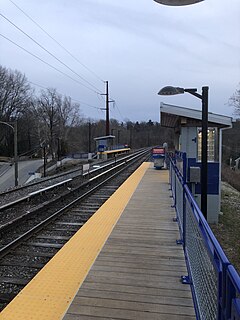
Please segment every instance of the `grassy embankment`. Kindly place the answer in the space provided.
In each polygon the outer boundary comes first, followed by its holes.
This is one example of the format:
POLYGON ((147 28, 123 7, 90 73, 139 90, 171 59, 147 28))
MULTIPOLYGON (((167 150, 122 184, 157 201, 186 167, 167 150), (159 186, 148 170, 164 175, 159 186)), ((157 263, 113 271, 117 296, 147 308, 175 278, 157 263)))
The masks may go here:
POLYGON ((222 171, 222 181, 224 181, 222 188, 222 193, 221 210, 223 214, 220 217, 218 225, 211 226, 216 237, 223 248, 230 262, 234 265, 240 275, 240 172, 234 171, 227 167, 224 167, 222 171))

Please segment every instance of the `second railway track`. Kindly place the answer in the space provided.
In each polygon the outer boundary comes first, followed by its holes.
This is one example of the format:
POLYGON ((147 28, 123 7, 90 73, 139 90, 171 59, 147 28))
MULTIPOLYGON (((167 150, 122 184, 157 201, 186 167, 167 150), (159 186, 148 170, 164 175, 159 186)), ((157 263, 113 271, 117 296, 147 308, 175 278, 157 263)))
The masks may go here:
POLYGON ((83 182, 88 176, 93 177, 113 166, 129 160, 134 156, 141 154, 145 150, 139 150, 127 155, 121 155, 117 158, 107 160, 97 163, 98 164, 97 168, 91 167, 89 173, 83 173, 81 167, 63 173, 57 174, 53 176, 41 179, 34 182, 5 191, 0 193, 0 211, 4 210, 6 206, 7 208, 28 200, 30 198, 35 198, 43 193, 58 192, 62 189, 66 188, 70 184, 79 184, 83 182), (42 192, 39 192, 41 188, 42 192))

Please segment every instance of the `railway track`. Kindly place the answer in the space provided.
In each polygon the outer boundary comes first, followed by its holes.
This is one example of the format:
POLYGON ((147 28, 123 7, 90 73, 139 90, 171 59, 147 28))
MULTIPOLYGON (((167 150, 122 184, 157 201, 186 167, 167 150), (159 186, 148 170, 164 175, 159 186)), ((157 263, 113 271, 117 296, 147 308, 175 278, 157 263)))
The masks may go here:
MULTIPOLYGON (((10 202, 14 202, 18 203, 25 200, 24 198, 28 199, 30 197, 34 197, 33 193, 37 193, 34 195, 36 196, 41 193, 38 190, 43 189, 51 188, 52 190, 57 189, 59 193, 59 188, 64 187, 68 185, 71 180, 73 184, 74 183, 80 183, 84 181, 88 175, 88 173, 83 173, 81 167, 59 174, 49 177, 43 178, 40 180, 15 188, 0 193, 0 210, 1 212, 5 205, 10 206, 10 202)), ((103 161, 97 163, 98 167, 97 168, 91 167, 89 173, 91 178, 95 176, 109 168, 115 165, 128 160, 134 155, 140 154, 144 150, 140 150, 128 155, 121 155, 117 158, 103 161)))
POLYGON ((131 159, 137 158, 146 152, 145 150, 123 157, 117 161, 111 161, 99 168, 95 169, 93 168, 89 173, 79 174, 79 170, 70 178, 68 173, 67 176, 61 174, 60 177, 55 177, 55 180, 49 179, 46 186, 46 181, 35 183, 32 185, 16 189, 15 193, 11 191, 5 193, 0 196, 1 203, 0 208, 0 214, 1 220, 0 229, 5 231, 14 224, 20 221, 30 215, 38 214, 45 207, 51 203, 55 206, 63 201, 71 201, 71 199, 75 197, 75 193, 83 192, 83 188, 89 183, 89 178, 91 183, 95 182, 95 177, 101 177, 101 172, 107 172, 107 171, 118 167, 132 161, 131 159), (3 195, 4 201, 1 197, 3 195))
POLYGON ((71 189, 57 197, 46 202, 23 213, 16 218, 8 221, 0 227, 1 240, 0 243, 0 309, 4 308, 57 252, 83 225, 139 165, 149 157, 149 152, 145 151, 125 160, 124 163, 119 163, 91 178, 80 186, 71 189))

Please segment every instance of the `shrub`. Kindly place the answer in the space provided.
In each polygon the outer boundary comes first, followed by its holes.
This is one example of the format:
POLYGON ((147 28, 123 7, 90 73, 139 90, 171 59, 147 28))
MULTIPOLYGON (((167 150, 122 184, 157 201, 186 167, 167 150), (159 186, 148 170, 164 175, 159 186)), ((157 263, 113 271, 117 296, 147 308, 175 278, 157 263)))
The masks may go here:
POLYGON ((225 165, 223 165, 222 168, 222 180, 228 183, 233 187, 239 191, 240 191, 240 171, 231 169, 231 168, 225 165))

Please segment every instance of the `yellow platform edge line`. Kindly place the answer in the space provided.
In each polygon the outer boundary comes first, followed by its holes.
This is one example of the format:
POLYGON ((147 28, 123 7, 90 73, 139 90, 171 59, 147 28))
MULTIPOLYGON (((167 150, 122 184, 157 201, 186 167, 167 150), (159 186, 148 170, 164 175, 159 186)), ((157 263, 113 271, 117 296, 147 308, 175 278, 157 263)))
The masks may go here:
POLYGON ((14 299, 0 314, 0 320, 58 320, 62 319, 88 273, 95 260, 105 243, 145 173, 151 164, 145 161, 120 187, 97 211, 84 225, 64 246, 32 280, 14 299))
POLYGON ((124 149, 119 149, 109 150, 101 152, 96 153, 98 154, 108 154, 122 152, 126 151, 130 151, 132 149, 128 148, 122 148, 124 149))

